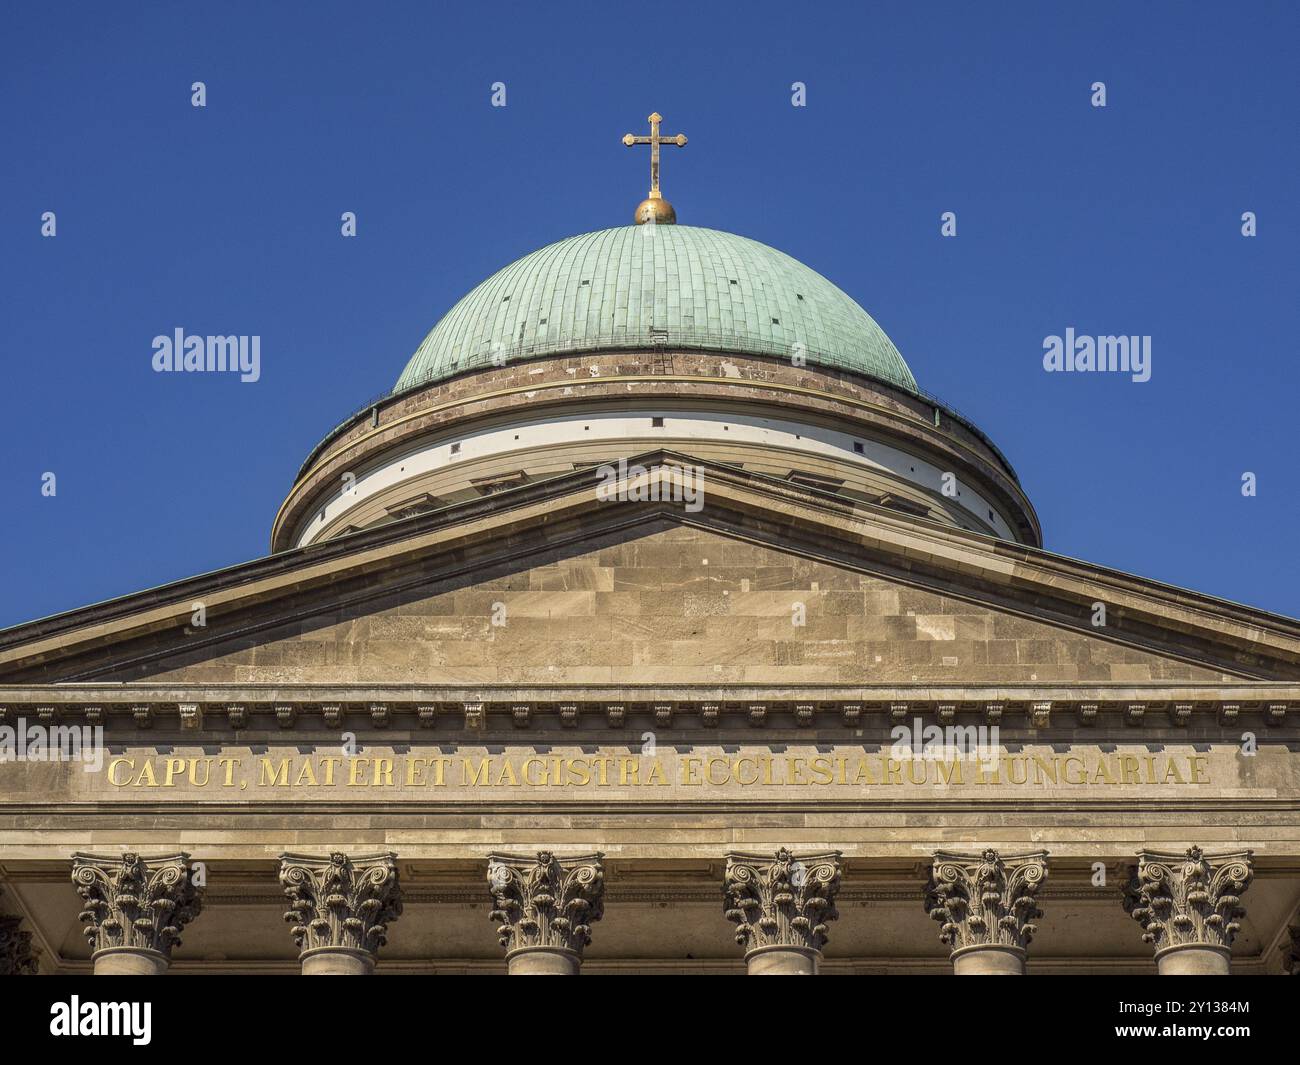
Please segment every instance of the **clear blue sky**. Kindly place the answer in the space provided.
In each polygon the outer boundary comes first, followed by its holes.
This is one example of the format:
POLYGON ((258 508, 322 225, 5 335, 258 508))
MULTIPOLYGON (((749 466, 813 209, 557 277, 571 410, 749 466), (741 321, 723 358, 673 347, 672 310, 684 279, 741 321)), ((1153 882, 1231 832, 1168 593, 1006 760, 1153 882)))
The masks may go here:
POLYGON ((840 284, 884 326, 924 386, 973 418, 1008 454, 1040 514, 1048 549, 1290 615, 1300 614, 1295 398, 1300 311, 1300 85, 1295 58, 1300 22, 1297 4, 1075 3, 694 4, 7 4, 0 50, 0 346, 0 625, 13 624, 266 554, 271 521, 307 451, 350 410, 390 387, 424 334, 468 288, 518 255, 569 234, 626 223, 645 190, 646 160, 618 142, 656 108, 692 143, 665 155, 665 189, 684 222, 742 233, 789 252, 840 284), (175 330, 262 336, 261 381, 151 372, 152 337, 175 330), (1071 325, 1080 333, 1152 335, 1153 379, 1044 373, 1042 339, 1071 325), (343 240, 338 216, 356 211, 360 236, 343 240), (939 237, 940 213, 957 212, 958 237, 939 237), (207 83, 208 107, 190 107, 190 84, 207 83), (1242 238, 1240 215, 1256 211, 1260 235, 1242 238), (1107 108, 1090 107, 1090 85, 1106 82, 1107 108), (43 211, 57 212, 57 237, 40 237, 43 211), (507 107, 489 106, 494 81, 507 83, 507 107), (807 107, 790 106, 793 81, 807 83, 807 107), (1258 496, 1241 496, 1242 472, 1258 475, 1258 496), (57 473, 57 497, 40 495, 44 471, 57 473))

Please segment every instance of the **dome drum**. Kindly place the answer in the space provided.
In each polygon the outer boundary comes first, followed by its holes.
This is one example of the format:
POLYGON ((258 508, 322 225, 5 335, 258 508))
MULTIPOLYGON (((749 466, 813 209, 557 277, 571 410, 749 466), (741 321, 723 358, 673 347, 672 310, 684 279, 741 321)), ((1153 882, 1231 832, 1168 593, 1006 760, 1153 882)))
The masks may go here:
POLYGON ((657 350, 532 360, 476 371, 407 391, 357 415, 313 453, 276 521, 273 545, 277 550, 302 545, 586 466, 665 447, 839 494, 1007 539, 1037 544, 1037 522, 1006 461, 978 432, 938 409, 911 392, 851 373, 745 355, 657 350), (955 472, 959 496, 944 495, 941 474, 955 472))

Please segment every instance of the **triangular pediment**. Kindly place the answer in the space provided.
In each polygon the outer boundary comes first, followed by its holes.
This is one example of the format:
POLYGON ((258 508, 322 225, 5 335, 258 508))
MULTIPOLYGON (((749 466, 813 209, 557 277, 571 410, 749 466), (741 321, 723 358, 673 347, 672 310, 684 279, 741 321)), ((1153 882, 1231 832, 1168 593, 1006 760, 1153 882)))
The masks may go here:
POLYGON ((1300 677, 1300 626, 1281 618, 724 466, 700 465, 704 494, 698 507, 673 498, 674 469, 695 460, 660 452, 632 462, 613 493, 598 471, 586 470, 0 633, 0 679, 5 683, 144 681, 215 684, 616 685, 1124 684, 1300 677), (191 624, 200 603, 206 625, 191 624))

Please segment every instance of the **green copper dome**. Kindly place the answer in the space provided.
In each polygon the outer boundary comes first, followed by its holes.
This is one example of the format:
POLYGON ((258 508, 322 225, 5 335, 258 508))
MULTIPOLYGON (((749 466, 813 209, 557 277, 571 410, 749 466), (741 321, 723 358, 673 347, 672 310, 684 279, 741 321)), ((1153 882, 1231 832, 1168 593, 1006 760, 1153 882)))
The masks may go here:
POLYGON ((864 373, 915 392, 917 385, 904 360, 886 334, 857 303, 827 279, 784 253, 752 240, 716 230, 676 225, 618 227, 571 237, 531 253, 497 272, 461 299, 424 339, 398 380, 395 391, 507 361, 573 353, 655 347, 731 352, 787 358, 801 353, 809 363, 864 373))

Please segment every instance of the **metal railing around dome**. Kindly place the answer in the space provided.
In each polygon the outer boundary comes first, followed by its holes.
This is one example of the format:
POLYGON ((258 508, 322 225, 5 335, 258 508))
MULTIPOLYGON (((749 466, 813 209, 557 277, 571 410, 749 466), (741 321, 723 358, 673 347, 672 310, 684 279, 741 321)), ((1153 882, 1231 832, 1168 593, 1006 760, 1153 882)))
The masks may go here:
POLYGON ((787 361, 796 353, 813 365, 843 370, 901 390, 924 401, 963 426, 995 454, 1018 486, 1019 478, 1006 456, 971 419, 936 395, 914 384, 905 385, 863 368, 858 362, 839 354, 811 348, 801 342, 783 343, 768 338, 738 333, 716 334, 696 331, 680 334, 654 330, 646 337, 632 337, 625 333, 593 336, 567 341, 544 339, 507 348, 497 347, 462 358, 450 374, 435 366, 400 389, 377 394, 355 408, 326 434, 301 465, 294 482, 301 478, 334 437, 367 411, 422 389, 433 381, 450 380, 463 374, 534 358, 618 351, 656 352, 668 357, 677 352, 704 351, 722 352, 735 351, 748 355, 761 355, 787 361))

